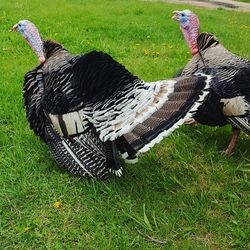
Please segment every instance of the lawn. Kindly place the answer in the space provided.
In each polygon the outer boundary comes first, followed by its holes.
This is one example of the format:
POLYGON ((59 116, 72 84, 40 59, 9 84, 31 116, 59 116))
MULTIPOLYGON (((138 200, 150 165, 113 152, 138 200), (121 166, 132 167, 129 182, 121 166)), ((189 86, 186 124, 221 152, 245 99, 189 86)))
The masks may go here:
POLYGON ((243 2, 250 3, 250 0, 237 0, 235 1, 243 2))
MULTIPOLYGON (((44 38, 51 38, 60 42, 73 53, 83 53, 94 49, 104 51, 123 64, 132 72, 147 81, 169 78, 189 60, 191 56, 176 22, 171 20, 172 10, 188 7, 153 2, 122 0, 58 0, 9 1, 0 1, 0 65, 1 71, 0 102, 0 249, 232 249, 249 249, 249 207, 250 201, 249 192, 250 140, 243 133, 240 138, 234 155, 228 159, 219 152, 227 146, 231 133, 230 127, 216 128, 201 126, 192 127, 184 126, 140 158, 136 165, 125 165, 125 175, 120 178, 114 177, 107 182, 88 181, 72 176, 59 168, 50 155, 45 145, 31 131, 26 120, 22 99, 22 87, 23 77, 26 72, 37 65, 37 59, 20 34, 9 33, 8 30, 21 19, 28 19, 36 24, 44 38)), ((201 30, 214 33, 225 46, 233 52, 250 59, 249 41, 250 37, 250 14, 221 10, 199 9, 187 6, 199 14, 202 26, 201 30)))

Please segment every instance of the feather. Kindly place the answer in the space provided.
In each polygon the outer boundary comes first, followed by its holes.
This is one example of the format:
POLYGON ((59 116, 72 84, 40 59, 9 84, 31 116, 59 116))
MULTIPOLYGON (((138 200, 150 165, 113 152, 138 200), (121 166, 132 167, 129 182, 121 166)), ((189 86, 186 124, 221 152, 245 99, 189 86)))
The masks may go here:
POLYGON ((228 118, 228 119, 230 123, 231 124, 235 127, 238 128, 243 131, 247 134, 250 135, 250 117, 249 115, 246 117, 241 118, 239 117, 232 117, 228 118))
POLYGON ((210 84, 215 80, 206 75, 200 75, 153 82, 145 82, 127 71, 125 67, 105 53, 93 51, 83 55, 72 55, 61 46, 57 45, 53 42, 44 42, 46 62, 35 69, 26 74, 24 86, 24 97, 27 115, 32 128, 41 139, 46 142, 52 154, 59 165, 73 174, 88 178, 107 179, 111 172, 121 177, 123 170, 119 156, 119 151, 127 161, 133 163, 137 161, 137 154, 148 150, 156 143, 160 142, 164 137, 170 134, 187 119, 193 116, 207 95, 210 84), (145 129, 138 130, 141 126, 145 129), (133 135, 137 130, 137 136, 133 135))
POLYGON ((223 112, 225 115, 226 116, 244 116, 247 114, 249 114, 250 106, 249 108, 249 103, 247 103, 244 96, 237 96, 233 98, 222 98, 221 101, 223 104, 223 112))
POLYGON ((139 153, 143 153, 147 151, 157 143, 159 143, 162 139, 170 134, 187 120, 190 119, 197 110, 204 100, 209 91, 209 89, 211 82, 216 80, 208 76, 202 75, 204 76, 190 77, 184 77, 176 78, 176 85, 173 91, 169 97, 168 101, 151 116, 143 122, 134 128, 130 133, 125 135, 125 137, 128 141, 139 153), (183 89, 185 94, 180 98, 181 89, 183 89))
POLYGON ((85 133, 80 135, 69 138, 64 138, 59 136, 51 126, 47 126, 46 129, 47 140, 47 144, 54 158, 60 166, 75 175, 87 178, 106 179, 110 176, 110 170, 105 153, 105 145, 101 143, 93 130, 89 130, 85 133))

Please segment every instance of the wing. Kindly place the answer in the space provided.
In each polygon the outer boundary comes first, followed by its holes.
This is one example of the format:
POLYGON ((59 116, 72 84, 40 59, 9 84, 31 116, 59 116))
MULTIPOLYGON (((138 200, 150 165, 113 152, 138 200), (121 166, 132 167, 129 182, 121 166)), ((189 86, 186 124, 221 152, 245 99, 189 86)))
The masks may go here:
MULTIPOLYGON (((135 82, 141 82, 138 78, 129 73, 122 65, 112 59, 110 56, 100 52, 94 51, 81 56, 77 56, 68 60, 64 60, 53 61, 53 65, 46 65, 50 69, 46 73, 46 86, 45 95, 43 101, 45 107, 54 126, 60 134, 66 137, 72 135, 80 133, 86 129, 85 126, 89 121, 97 127, 97 123, 93 117, 97 117, 97 113, 101 114, 109 111, 109 109, 121 102, 122 92, 126 93, 132 89, 135 82)), ((109 117, 110 121, 116 117, 109 117)), ((101 130, 97 128, 98 132, 101 130)))
MULTIPOLYGON (((64 136, 70 136, 76 133, 81 125, 85 126, 85 118, 92 124, 93 124, 99 134, 102 141, 113 140, 133 130, 137 125, 142 123, 158 110, 162 108, 179 86, 180 79, 166 80, 148 83, 141 80, 131 74, 120 64, 111 58, 110 56, 100 52, 93 52, 76 58, 70 69, 65 75, 61 70, 58 74, 62 74, 61 79, 68 79, 63 82, 58 82, 58 85, 67 90, 67 95, 57 90, 57 94, 48 98, 55 101, 51 105, 50 113, 49 115, 54 125, 59 133, 64 136), (59 106, 57 110, 58 103, 65 103, 59 106), (64 109, 62 113, 62 105, 64 109)), ((186 109, 182 109, 183 114, 176 117, 175 123, 186 116, 184 115, 195 106, 195 108, 200 105, 195 102, 199 100, 199 96, 205 94, 201 91, 207 88, 210 81, 210 77, 189 77, 190 81, 195 85, 194 91, 188 89, 187 93, 182 93, 183 96, 187 95, 187 102, 190 92, 196 97, 189 104, 186 109), (200 86, 197 88, 197 84, 200 80, 200 86)), ((49 81, 55 82, 57 76, 52 76, 55 78, 49 81)), ((56 92, 51 91, 52 95, 56 92)), ((167 118, 166 121, 171 122, 167 118)))
MULTIPOLYGON (((28 120, 31 128, 48 146, 55 159, 61 167, 76 175, 89 178, 106 179, 109 175, 110 172, 113 168, 113 172, 120 174, 122 169, 114 169, 114 165, 112 161, 112 155, 108 152, 112 150, 111 146, 102 142, 93 128, 86 123, 84 129, 84 133, 76 134, 70 138, 66 138, 59 135, 56 130, 61 127, 54 122, 52 122, 44 107, 44 91, 45 87, 43 69, 41 64, 40 66, 32 70, 25 75, 25 78, 23 90, 23 96, 28 120)), ((79 130, 83 127, 82 122, 79 126, 79 130)))
MULTIPOLYGON (((197 45, 200 53, 208 53, 205 57, 205 59, 203 55, 203 57, 205 60, 211 56, 214 58, 217 57, 217 59, 220 63, 220 65, 227 66, 236 66, 234 65, 240 66, 244 65, 249 64, 249 60, 245 58, 240 57, 229 51, 221 45, 217 37, 212 34, 205 32, 199 35, 197 39, 197 45), (213 55, 214 51, 215 52, 219 53, 213 55), (208 51, 212 49, 211 53, 208 51)), ((210 64, 215 66, 219 63, 216 60, 214 61, 211 60, 210 64)))
POLYGON ((37 135, 43 140, 45 140, 45 128, 48 124, 47 120, 42 109, 41 102, 44 90, 44 86, 43 75, 42 65, 39 65, 39 66, 28 72, 25 76, 23 88, 23 92, 24 106, 25 104, 27 118, 29 122, 31 128, 35 133, 37 135))
POLYGON ((54 130, 52 126, 46 126, 47 140, 47 144, 52 154, 58 165, 68 171, 72 174, 83 177, 87 178, 102 179, 107 179, 110 175, 112 169, 109 165, 108 160, 106 156, 106 145, 102 142, 100 140, 93 129, 90 129, 79 135, 76 135, 69 138, 65 138, 58 135, 58 133, 54 130))

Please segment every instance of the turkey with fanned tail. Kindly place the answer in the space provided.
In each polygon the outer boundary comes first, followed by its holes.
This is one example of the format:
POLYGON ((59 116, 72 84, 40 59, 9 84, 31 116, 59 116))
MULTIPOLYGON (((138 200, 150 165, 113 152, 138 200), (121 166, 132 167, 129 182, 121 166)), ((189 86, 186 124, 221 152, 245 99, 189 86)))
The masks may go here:
POLYGON ((48 40, 42 40, 35 25, 26 20, 22 20, 11 29, 20 32, 37 55, 41 64, 26 74, 23 89, 23 96, 28 120, 32 129, 48 146, 58 164, 74 174, 89 178, 106 179, 112 171, 119 176, 123 173, 119 156, 120 152, 127 161, 134 162, 137 155, 148 150, 156 143, 179 127, 184 121, 192 116, 203 101, 207 94, 211 83, 217 80, 207 75, 198 75, 190 77, 186 76, 170 80, 165 80, 154 82, 145 82, 133 75, 120 64, 105 53, 94 51, 81 55, 72 55, 61 44, 48 40))
POLYGON ((250 60, 238 56, 225 49, 214 35, 207 33, 203 33, 199 34, 199 19, 191 10, 184 10, 182 11, 174 11, 174 15, 173 18, 179 22, 180 28, 191 51, 193 56, 191 60, 187 64, 179 75, 181 76, 192 75, 198 72, 208 73, 209 72, 217 77, 219 80, 211 85, 211 90, 205 101, 198 110, 194 117, 196 121, 202 124, 213 126, 223 126, 227 124, 232 124, 233 132, 231 140, 227 148, 224 152, 227 155, 231 155, 235 147, 237 139, 241 130, 250 136, 250 60))

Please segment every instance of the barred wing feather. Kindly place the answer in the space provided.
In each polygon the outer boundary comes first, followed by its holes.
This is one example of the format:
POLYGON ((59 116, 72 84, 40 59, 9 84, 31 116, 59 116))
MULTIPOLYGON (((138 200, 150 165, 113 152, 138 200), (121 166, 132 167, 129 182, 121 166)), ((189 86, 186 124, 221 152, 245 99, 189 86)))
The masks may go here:
MULTIPOLYGON (((121 65, 106 54, 94 51, 79 57, 75 60, 70 73, 73 76, 66 79, 72 79, 67 84, 71 86, 67 90, 74 94, 74 105, 79 106, 82 102, 82 108, 68 113, 66 109, 62 115, 62 110, 55 110, 56 105, 52 105, 53 109, 49 115, 59 133, 63 132, 63 127, 59 124, 65 123, 66 132, 61 135, 72 135, 76 132, 76 128, 72 129, 72 125, 77 124, 86 119, 94 126, 99 134, 102 141, 114 140, 123 135, 133 130, 137 125, 142 123, 158 110, 161 110, 163 106, 167 109, 166 104, 171 96, 176 90, 180 84, 179 83, 182 79, 165 80, 154 82, 145 82, 134 76, 121 65), (59 123, 59 117, 63 120, 59 123), (74 116, 73 112, 76 112, 74 116)), ((190 87, 187 92, 187 97, 183 96, 180 100, 185 103, 189 97, 189 94, 197 97, 204 94, 202 91, 211 79, 207 81, 207 77, 200 77, 189 77, 189 82, 194 84, 196 88, 193 91, 190 87), (200 87, 197 86, 199 81, 200 87)), ((188 108, 181 111, 184 113, 191 109, 197 100, 194 98, 189 104, 188 108)), ((163 115, 161 120, 165 119, 165 123, 169 123, 170 119, 166 120, 163 115)), ((171 110, 174 112, 179 111, 177 110, 171 110)), ((180 118, 176 118, 176 123, 179 119, 180 118)))
POLYGON ((110 176, 110 168, 107 163, 107 158, 104 143, 100 142, 99 138, 95 134, 94 130, 89 130, 85 133, 78 136, 74 136, 70 138, 64 138, 59 136, 56 132, 51 126, 46 126, 47 139, 47 143, 50 150, 56 161, 59 165, 61 167, 73 174, 87 178, 106 179, 110 176))
MULTIPOLYGON (((48 146, 50 151, 59 165, 73 174, 88 178, 106 179, 109 175, 112 168, 109 162, 112 158, 110 146, 101 141, 93 128, 82 121, 79 127, 85 125, 83 134, 79 129, 79 133, 67 138, 59 135, 58 131, 56 130, 62 127, 55 122, 53 123, 44 109, 43 101, 44 89, 44 78, 41 66, 39 66, 26 74, 23 89, 23 96, 28 120, 31 128, 48 146)), ((121 171, 121 169, 115 169, 115 171, 121 171)))
POLYGON ((27 115, 32 128, 48 145, 57 162, 72 173, 87 177, 105 179, 110 171, 121 175, 122 169, 117 158, 117 149, 114 141, 118 140, 130 157, 137 152, 145 152, 155 144, 171 133, 195 113, 209 92, 209 86, 216 80, 207 75, 200 75, 153 82, 145 82, 134 76, 120 64, 104 53, 94 51, 84 55, 73 56, 68 53, 47 60, 45 64, 28 73, 25 78, 24 95, 27 115), (125 143, 131 142, 132 147, 125 143))

